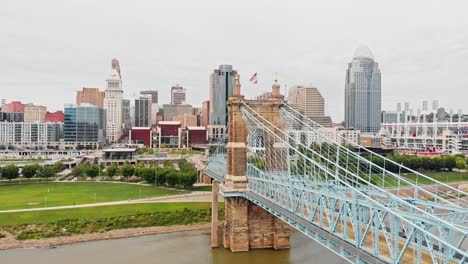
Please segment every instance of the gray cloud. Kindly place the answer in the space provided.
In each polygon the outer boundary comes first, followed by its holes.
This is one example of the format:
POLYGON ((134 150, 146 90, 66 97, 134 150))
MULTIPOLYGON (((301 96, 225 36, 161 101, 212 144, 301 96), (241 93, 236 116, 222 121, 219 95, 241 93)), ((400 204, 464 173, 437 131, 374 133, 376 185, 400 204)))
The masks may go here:
POLYGON ((251 1, 245 0, 230 2, 205 0, 199 1, 112 1, 8 0, 2 2, 0 13, 0 98, 15 99, 47 105, 52 109, 61 109, 65 103, 74 101, 76 90, 83 86, 104 87, 110 68, 110 61, 115 56, 121 63, 126 98, 145 89, 156 89, 160 91, 162 101, 168 101, 170 85, 177 83, 187 87, 189 101, 196 105, 208 98, 208 74, 220 64, 233 64, 241 73, 244 93, 250 97, 269 88, 276 72, 281 82, 289 87, 299 83, 316 85, 325 97, 328 111, 337 122, 343 119, 344 70, 356 47, 361 43, 368 44, 382 68, 383 107, 392 110, 399 101, 416 101, 424 99, 440 99, 440 104, 448 108, 468 110, 466 102, 468 82, 468 17, 464 14, 468 7, 466 1, 326 1, 251 1), (256 88, 248 84, 246 79, 257 71, 260 83, 256 88))

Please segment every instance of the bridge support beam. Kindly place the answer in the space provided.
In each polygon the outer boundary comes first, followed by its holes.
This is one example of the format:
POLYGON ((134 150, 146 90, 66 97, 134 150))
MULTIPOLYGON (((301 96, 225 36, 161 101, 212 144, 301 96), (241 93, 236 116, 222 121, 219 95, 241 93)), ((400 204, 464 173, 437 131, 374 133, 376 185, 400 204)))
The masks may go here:
POLYGON ((223 244, 225 248, 230 248, 232 252, 244 252, 253 249, 263 249, 272 248, 277 250, 290 248, 290 229, 288 225, 262 208, 250 202, 246 199, 241 197, 225 198, 225 215, 226 221, 224 227, 223 244))
POLYGON ((219 184, 217 181, 213 181, 212 188, 212 211, 211 232, 211 247, 214 248, 218 247, 218 202, 219 188, 219 184))

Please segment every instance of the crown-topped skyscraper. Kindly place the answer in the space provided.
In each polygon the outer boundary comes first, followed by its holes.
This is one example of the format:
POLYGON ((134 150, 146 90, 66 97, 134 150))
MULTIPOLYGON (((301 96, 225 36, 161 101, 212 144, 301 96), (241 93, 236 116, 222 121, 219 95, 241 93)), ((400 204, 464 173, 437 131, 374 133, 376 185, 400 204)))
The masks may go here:
POLYGON ((381 120, 381 74, 378 63, 374 61, 374 56, 368 47, 364 46, 359 46, 355 52, 352 61, 348 64, 348 68, 346 72, 345 91, 345 124, 346 128, 350 128, 357 129, 364 133, 368 132, 375 133, 380 130, 381 120))
POLYGON ((119 61, 117 59, 113 59, 112 62, 111 76, 106 80, 107 84, 107 87, 105 91, 104 106, 105 111, 106 109, 106 137, 109 142, 118 142, 122 134, 122 124, 123 120, 122 109, 123 94, 121 77, 119 61))

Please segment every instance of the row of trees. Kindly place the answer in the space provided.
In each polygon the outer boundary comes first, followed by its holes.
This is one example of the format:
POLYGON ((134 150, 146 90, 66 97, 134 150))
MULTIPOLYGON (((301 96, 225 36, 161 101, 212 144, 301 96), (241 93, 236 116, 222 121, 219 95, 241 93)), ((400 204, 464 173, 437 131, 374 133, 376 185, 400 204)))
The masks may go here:
POLYGON ((29 179, 35 177, 45 178, 47 179, 56 175, 56 173, 62 172, 65 168, 64 163, 58 162, 51 166, 42 166, 38 164, 24 165, 20 172, 20 168, 13 164, 7 165, 1 169, 1 177, 5 178, 11 181, 12 180, 18 178, 21 174, 25 178, 29 179))
POLYGON ((165 186, 175 188, 182 188, 186 189, 191 188, 197 179, 197 172, 193 165, 188 162, 184 158, 178 162, 179 170, 175 168, 172 162, 166 161, 162 168, 152 166, 148 168, 146 167, 137 167, 135 170, 135 175, 140 177, 149 183, 161 186, 165 186))
POLYGON ((179 169, 176 169, 172 162, 166 161, 162 168, 154 165, 147 167, 143 164, 139 164, 135 166, 129 163, 124 164, 120 168, 114 164, 112 164, 106 168, 102 166, 92 165, 85 163, 74 168, 72 173, 76 177, 86 176, 92 178, 94 178, 99 175, 112 177, 117 175, 125 177, 127 180, 129 177, 136 176, 141 178, 149 183, 161 186, 166 186, 176 188, 182 188, 186 189, 191 188, 196 181, 197 177, 197 172, 193 165, 191 165, 187 160, 183 159, 178 162, 179 169))
MULTIPOLYGON (((448 171, 453 171, 454 168, 461 169, 465 169, 467 161, 463 155, 458 155, 452 156, 448 155, 444 155, 437 157, 422 157, 411 155, 392 154, 386 157, 397 163, 414 170, 441 171, 445 170, 448 171)), ((375 156, 368 156, 368 159, 374 163, 385 168, 391 171, 397 172, 400 170, 398 166, 388 162, 384 162, 382 158, 375 156)))

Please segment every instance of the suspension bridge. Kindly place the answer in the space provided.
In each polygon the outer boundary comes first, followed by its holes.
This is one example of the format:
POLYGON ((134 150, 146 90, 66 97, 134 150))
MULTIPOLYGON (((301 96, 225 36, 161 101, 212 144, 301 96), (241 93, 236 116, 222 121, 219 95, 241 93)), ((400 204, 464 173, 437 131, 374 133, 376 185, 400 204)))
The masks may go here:
POLYGON ((238 88, 228 102, 228 135, 198 167, 202 172, 213 179, 213 204, 212 247, 218 246, 217 196, 219 192, 225 199, 225 220, 222 228, 223 246, 235 252, 259 248, 290 248, 289 231, 293 227, 351 263, 468 263, 468 243, 466 239, 468 232, 468 194, 455 186, 443 183, 394 162, 340 136, 328 128, 323 127, 293 109, 277 96, 279 92, 274 90, 271 98, 265 101, 247 100, 242 97, 238 88))

